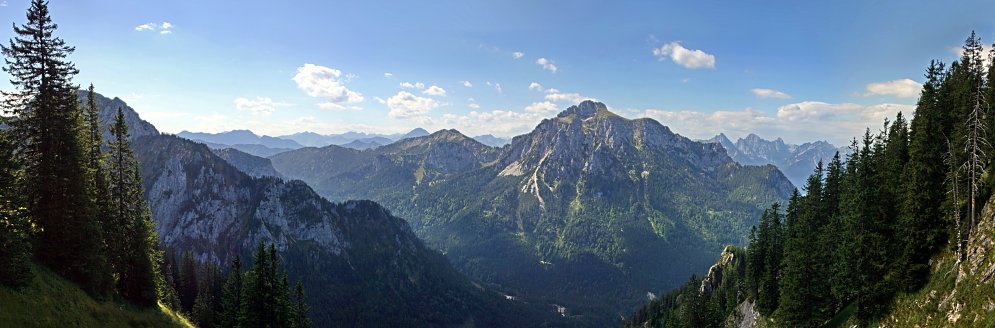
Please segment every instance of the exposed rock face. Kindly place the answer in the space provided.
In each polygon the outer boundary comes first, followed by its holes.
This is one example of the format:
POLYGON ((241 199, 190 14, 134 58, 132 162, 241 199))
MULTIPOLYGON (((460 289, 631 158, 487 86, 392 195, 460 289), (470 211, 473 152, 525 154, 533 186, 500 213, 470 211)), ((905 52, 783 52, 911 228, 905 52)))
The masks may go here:
POLYGON ((226 161, 244 173, 256 178, 265 177, 269 177, 282 178, 282 176, 274 169, 270 160, 268 159, 251 155, 233 148, 226 148, 224 149, 212 149, 212 152, 226 161))
MULTIPOLYGON (((160 135, 159 131, 151 124, 141 119, 137 112, 118 97, 111 99, 103 96, 95 92, 95 102, 98 108, 98 113, 100 124, 106 128, 102 128, 103 140, 109 140, 111 136, 109 127, 113 124, 118 108, 121 108, 124 114, 126 124, 128 125, 130 134, 133 139, 145 136, 154 135, 160 135)), ((85 104, 87 100, 88 93, 84 90, 80 90, 78 93, 80 101, 85 104)))
POLYGON ((778 167, 795 186, 803 186, 807 178, 814 170, 817 163, 821 160, 824 164, 831 160, 835 153, 839 152, 842 160, 850 152, 849 148, 845 147, 838 148, 825 141, 810 142, 799 145, 787 144, 780 138, 771 141, 763 139, 755 134, 750 134, 745 138, 740 138, 734 143, 723 134, 720 134, 707 141, 721 145, 732 159, 743 165, 761 165, 772 164, 778 167))

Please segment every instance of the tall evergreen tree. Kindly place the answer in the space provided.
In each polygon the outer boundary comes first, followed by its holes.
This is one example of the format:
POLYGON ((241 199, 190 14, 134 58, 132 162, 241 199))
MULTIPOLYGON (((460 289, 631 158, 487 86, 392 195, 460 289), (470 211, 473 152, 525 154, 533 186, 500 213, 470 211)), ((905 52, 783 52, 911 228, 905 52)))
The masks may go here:
POLYGON ((119 276, 117 290, 122 297, 135 304, 147 306, 154 305, 157 299, 157 269, 162 256, 158 250, 158 239, 152 223, 150 210, 145 201, 138 165, 130 146, 130 137, 123 113, 120 107, 116 113, 112 132, 113 138, 109 144, 108 170, 109 176, 109 206, 113 224, 120 225, 119 234, 113 237, 121 239, 113 244, 120 248, 113 250, 122 256, 115 269, 119 276))
POLYGON ((242 267, 240 258, 236 256, 232 263, 232 267, 228 277, 224 285, 222 293, 222 306, 220 326, 226 328, 237 327, 240 319, 243 294, 243 282, 244 274, 242 271, 242 267))
POLYGON ((941 89, 944 85, 945 75, 944 64, 933 60, 925 75, 926 79, 911 124, 909 150, 909 159, 904 168, 904 187, 897 232, 902 248, 900 262, 900 286, 907 291, 922 285, 928 272, 928 258, 944 243, 945 231, 941 206, 946 198, 944 184, 947 175, 943 155, 948 152, 946 145, 951 142, 948 113, 941 101, 941 89))
POLYGON ((302 284, 299 281, 296 285, 294 293, 295 297, 293 316, 291 323, 291 327, 302 328, 309 328, 313 325, 308 315, 309 307, 304 298, 304 292, 302 284))
POLYGON ((102 252, 103 240, 99 223, 93 216, 93 204, 87 190, 86 173, 86 144, 81 138, 83 129, 82 118, 76 98, 77 87, 70 80, 79 72, 67 58, 75 49, 54 35, 58 27, 51 19, 47 1, 33 0, 27 12, 27 23, 14 27, 15 37, 1 49, 7 61, 4 70, 12 76, 10 82, 16 91, 4 93, 4 110, 13 116, 9 123, 15 130, 20 144, 21 156, 26 163, 24 191, 28 211, 42 229, 34 244, 34 250, 38 259, 58 273, 77 283, 85 290, 94 295, 106 295, 110 272, 102 252))
POLYGON ((221 321, 220 313, 222 309, 221 297, 224 281, 220 270, 217 265, 212 262, 207 262, 201 267, 199 276, 200 280, 198 293, 194 305, 192 313, 192 318, 198 327, 213 327, 219 325, 221 321))

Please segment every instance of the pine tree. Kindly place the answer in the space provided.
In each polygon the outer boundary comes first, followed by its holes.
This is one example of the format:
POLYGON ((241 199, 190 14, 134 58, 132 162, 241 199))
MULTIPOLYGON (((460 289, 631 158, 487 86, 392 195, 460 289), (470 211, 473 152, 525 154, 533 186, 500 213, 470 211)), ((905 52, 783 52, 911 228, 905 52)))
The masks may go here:
POLYGON ((239 326, 241 312, 241 306, 243 302, 243 281, 244 275, 242 269, 240 258, 236 256, 232 263, 232 267, 223 289, 222 296, 222 306, 220 326, 227 328, 239 326))
POLYGON ((125 299, 137 305, 150 306, 155 305, 158 298, 157 291, 157 269, 161 260, 161 254, 158 250, 158 238, 152 223, 150 210, 144 199, 138 165, 130 146, 130 138, 123 111, 119 108, 116 114, 112 132, 113 139, 109 143, 108 171, 109 179, 108 193, 110 197, 109 207, 113 225, 119 225, 119 234, 113 237, 121 239, 113 244, 118 248, 113 250, 122 256, 114 269, 119 275, 117 286, 118 293, 125 299))
POLYGON ((4 93, 3 109, 13 116, 9 123, 14 129, 20 142, 21 157, 25 160, 25 181, 23 191, 29 213, 36 221, 41 230, 34 244, 34 251, 39 260, 61 275, 78 284, 90 294, 99 296, 108 294, 106 281, 110 281, 110 271, 102 252, 103 240, 99 223, 93 216, 93 205, 87 189, 86 172, 86 143, 81 138, 84 127, 76 96, 77 87, 70 80, 79 72, 67 58, 75 49, 54 35, 58 27, 52 21, 46 0, 33 0, 27 12, 27 23, 14 27, 15 37, 6 45, 2 46, 2 52, 6 59, 4 70, 12 76, 11 83, 16 91, 4 93))
POLYGON ((758 311, 765 315, 770 315, 777 309, 780 295, 778 283, 778 279, 780 275, 783 250, 782 239, 783 230, 781 221, 780 204, 775 202, 766 212, 767 220, 763 234, 765 252, 758 290, 757 305, 758 311))
POLYGON ((304 298, 304 293, 302 284, 299 281, 296 285, 294 294, 295 298, 293 314, 292 327, 301 328, 310 328, 312 325, 310 318, 308 317, 309 307, 304 298))
POLYGON ((928 270, 928 259, 944 243, 945 231, 941 206, 946 198, 944 184, 947 177, 943 154, 947 153, 947 146, 951 131, 947 124, 949 120, 947 110, 941 103, 941 94, 946 75, 943 64, 933 60, 927 70, 925 82, 911 123, 909 151, 909 159, 904 169, 904 187, 897 232, 902 248, 898 276, 903 278, 899 284, 903 290, 911 290, 924 284, 928 270))

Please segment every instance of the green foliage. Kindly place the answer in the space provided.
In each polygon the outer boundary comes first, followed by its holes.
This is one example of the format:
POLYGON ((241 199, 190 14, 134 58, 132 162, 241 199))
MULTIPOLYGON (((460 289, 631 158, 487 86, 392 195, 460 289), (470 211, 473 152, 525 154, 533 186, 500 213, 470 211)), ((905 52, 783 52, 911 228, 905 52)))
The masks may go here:
POLYGON ((741 249, 729 246, 722 253, 720 262, 711 268, 706 277, 700 279, 694 275, 683 285, 654 300, 639 310, 623 323, 623 327, 694 327, 725 327, 726 317, 735 310, 740 303, 746 300, 747 290, 746 280, 748 263, 747 252, 741 249))
MULTIPOLYGON (((810 327, 847 322, 861 326, 873 325, 888 313, 894 311, 882 324, 886 326, 938 326, 965 325, 957 319, 964 313, 974 313, 969 325, 987 326, 988 314, 979 314, 981 307, 990 312, 990 283, 961 281, 972 278, 982 264, 991 266, 991 252, 978 244, 990 245, 990 226, 977 224, 978 202, 991 194, 990 175, 983 170, 990 165, 987 124, 991 116, 988 100, 992 97, 993 68, 982 65, 981 41, 972 33, 965 43, 963 56, 947 68, 940 62, 930 62, 915 117, 909 123, 901 112, 876 135, 867 130, 860 143, 855 139, 844 165, 837 154, 824 173, 821 164, 807 182, 807 195, 793 195, 787 208, 781 272, 773 275, 779 283, 781 297, 773 314, 776 324, 792 327, 810 327), (954 237, 950 247, 940 254, 949 237, 954 237), (968 243, 968 235, 983 241, 974 244, 968 243)), ((766 213, 750 243, 747 277, 748 293, 757 299, 757 307, 763 315, 771 313, 763 301, 763 255, 771 253, 765 233, 770 222, 766 213)))
POLYGON ((164 327, 194 327, 187 319, 161 304, 153 307, 140 307, 129 303, 94 299, 74 283, 70 282, 43 266, 35 264, 29 264, 34 275, 25 286, 17 288, 0 286, 0 320, 5 327, 144 327, 152 328, 164 327))
POLYGON ((81 285, 83 289, 94 295, 105 296, 110 290, 111 273, 103 252, 103 239, 100 221, 94 217, 96 208, 87 183, 87 153, 91 146, 83 137, 85 129, 83 115, 77 103, 75 86, 70 79, 79 72, 67 58, 75 49, 54 35, 57 25, 52 22, 47 1, 33 0, 27 12, 27 23, 14 27, 15 36, 8 45, 2 45, 2 53, 7 59, 4 71, 12 76, 11 83, 16 91, 4 92, 3 110, 12 115, 8 122, 15 132, 20 156, 24 164, 24 181, 21 192, 25 195, 25 204, 30 216, 37 222, 40 232, 34 242, 34 252, 39 260, 60 274, 81 285))

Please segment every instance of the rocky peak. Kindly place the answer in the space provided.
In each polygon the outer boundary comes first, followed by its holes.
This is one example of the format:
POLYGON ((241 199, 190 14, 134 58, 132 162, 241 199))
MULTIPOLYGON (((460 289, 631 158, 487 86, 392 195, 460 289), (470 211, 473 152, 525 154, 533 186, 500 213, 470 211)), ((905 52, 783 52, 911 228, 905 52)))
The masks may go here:
POLYGON ((568 117, 571 115, 575 115, 583 119, 592 117, 601 112, 608 112, 607 106, 602 103, 589 100, 585 100, 578 105, 572 106, 563 111, 556 116, 559 118, 568 117))

